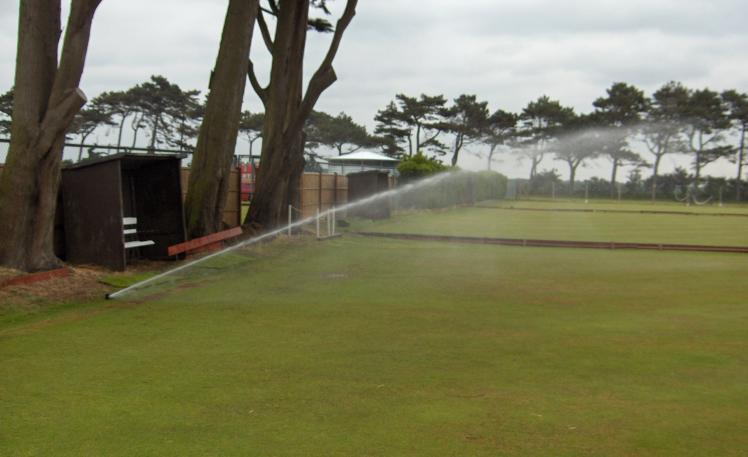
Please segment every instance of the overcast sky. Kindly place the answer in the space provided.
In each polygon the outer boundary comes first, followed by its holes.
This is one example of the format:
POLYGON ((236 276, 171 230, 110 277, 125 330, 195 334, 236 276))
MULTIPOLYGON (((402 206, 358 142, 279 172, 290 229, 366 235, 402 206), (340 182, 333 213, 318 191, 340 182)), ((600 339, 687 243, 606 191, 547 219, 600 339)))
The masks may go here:
MULTIPOLYGON (((323 94, 316 108, 334 114, 344 111, 373 131, 373 117, 400 93, 415 96, 424 93, 453 99, 466 92, 489 102, 489 108, 519 112, 527 103, 545 94, 580 113, 592 111, 591 101, 603 95, 613 82, 621 81, 635 85, 650 95, 669 80, 677 80, 692 88, 733 89, 748 93, 748 9, 745 0, 525 0, 521 2, 500 0, 359 0, 356 16, 346 32, 334 64, 339 80, 323 94)), ((159 73, 185 89, 206 90, 210 72, 214 64, 228 0, 104 0, 96 13, 81 89, 91 98, 106 90, 125 90, 159 73)), ((0 92, 13 85, 19 2, 0 0, 0 92)), ((306 75, 312 74, 321 59, 331 36, 313 34, 308 41, 306 75)), ((261 80, 266 80, 270 62, 257 32, 251 54, 261 80)), ((495 167, 511 177, 527 177, 530 169, 509 158, 495 167)), ((608 176, 610 165, 602 160, 581 171, 579 177, 608 176)), ((261 103, 248 85, 243 109, 261 111, 261 103)), ((733 175, 734 165, 724 163, 707 166, 705 173, 733 175)), ((460 166, 475 169, 486 167, 483 160, 461 156, 460 166)), ((345 6, 344 0, 332 1, 333 22, 345 6)), ((568 174, 564 164, 547 161, 540 168, 557 168, 562 175, 568 174)), ((688 159, 665 159, 664 173, 688 159)), ((111 141, 99 135, 102 144, 111 141)))

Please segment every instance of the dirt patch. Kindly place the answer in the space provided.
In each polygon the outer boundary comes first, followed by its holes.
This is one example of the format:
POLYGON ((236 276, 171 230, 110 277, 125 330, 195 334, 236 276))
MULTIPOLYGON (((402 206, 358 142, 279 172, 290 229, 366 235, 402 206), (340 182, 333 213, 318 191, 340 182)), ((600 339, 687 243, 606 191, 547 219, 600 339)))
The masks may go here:
MULTIPOLYGON (((115 273, 99 266, 81 266, 71 267, 69 276, 61 278, 56 278, 31 284, 11 286, 0 289, 0 311, 8 311, 12 310, 29 312, 38 311, 50 305, 78 301, 85 301, 98 298, 102 298, 108 293, 112 293, 117 288, 98 282, 104 278, 119 274, 128 275, 145 271, 162 269, 166 266, 164 262, 149 262, 143 261, 128 266, 128 271, 121 273, 115 273)), ((13 278, 26 275, 26 273, 16 270, 1 268, 0 273, 0 283, 13 278)))
MULTIPOLYGON (((42 307, 48 304, 91 299, 102 296, 114 288, 98 283, 99 279, 111 275, 111 272, 102 268, 83 266, 70 268, 70 275, 63 278, 56 278, 31 284, 11 286, 0 289, 0 308, 13 307, 42 307)), ((17 272, 13 277, 22 276, 23 272, 17 272)))
POLYGON ((0 267, 0 284, 1 284, 8 280, 21 276, 25 275, 25 273, 19 270, 4 268, 0 267))

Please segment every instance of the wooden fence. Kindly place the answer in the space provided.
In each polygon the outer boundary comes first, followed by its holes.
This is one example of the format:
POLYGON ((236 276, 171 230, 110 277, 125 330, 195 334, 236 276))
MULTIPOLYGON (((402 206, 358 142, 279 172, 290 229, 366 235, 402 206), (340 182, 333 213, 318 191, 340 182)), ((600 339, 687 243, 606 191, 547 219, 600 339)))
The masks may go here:
MULTIPOLYGON (((334 206, 338 207, 348 202, 348 179, 345 175, 318 173, 304 173, 302 177, 301 212, 301 219, 315 216, 317 208, 322 212, 328 210, 334 206)), ((224 211, 223 221, 231 228, 240 226, 242 222, 241 218, 242 212, 240 191, 241 187, 241 174, 239 170, 232 170, 231 173, 229 193, 224 211)), ((186 194, 190 168, 182 168, 181 172, 183 199, 186 194)), ((394 180, 391 176, 388 181, 391 189, 394 185, 394 180)), ((345 213, 341 213, 338 217, 345 217, 345 213)), ((2 165, 0 165, 0 173, 2 170, 2 165)))
MULTIPOLYGON (((348 179, 345 175, 318 173, 304 173, 302 177, 301 188, 301 218, 303 219, 314 216, 318 208, 321 213, 334 207, 338 207, 348 202, 348 179)), ((344 213, 338 217, 345 217, 344 213)))
MULTIPOLYGON (((240 226, 243 221, 241 219, 241 200, 240 196, 241 182, 241 174, 239 170, 232 170, 229 183, 229 192, 226 204, 224 208, 223 217, 223 222, 230 228, 236 227, 240 226)), ((190 168, 182 168, 181 175, 183 199, 186 195, 188 181, 190 172, 190 168)))

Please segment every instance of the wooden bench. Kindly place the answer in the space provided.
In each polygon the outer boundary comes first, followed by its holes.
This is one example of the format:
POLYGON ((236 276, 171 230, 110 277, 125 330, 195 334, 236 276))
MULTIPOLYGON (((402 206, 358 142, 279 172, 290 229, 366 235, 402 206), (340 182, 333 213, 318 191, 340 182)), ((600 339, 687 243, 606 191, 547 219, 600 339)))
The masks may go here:
MULTIPOLYGON (((137 218, 129 217, 125 217, 123 220, 123 233, 124 237, 132 236, 137 234, 137 230, 135 227, 137 223, 137 218), (126 228, 129 226, 133 226, 132 228, 126 228)), ((125 249, 135 248, 144 246, 153 245, 155 244, 153 240, 141 241, 133 240, 135 241, 125 241, 124 244, 125 249)))
POLYGON ((193 254, 218 250, 222 248, 224 240, 241 235, 243 233, 241 227, 237 227, 232 229, 216 233, 203 237, 191 240, 187 242, 172 246, 168 248, 168 256, 174 256, 182 253, 189 254, 193 254))

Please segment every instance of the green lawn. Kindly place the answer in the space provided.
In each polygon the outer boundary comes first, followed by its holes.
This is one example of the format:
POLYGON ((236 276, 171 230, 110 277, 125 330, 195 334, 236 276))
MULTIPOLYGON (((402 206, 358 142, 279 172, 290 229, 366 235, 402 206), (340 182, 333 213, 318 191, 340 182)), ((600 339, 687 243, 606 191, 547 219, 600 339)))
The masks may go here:
MULTIPOLYGON (((748 280, 748 256, 738 254, 534 248, 371 239, 349 234, 326 243, 277 241, 275 245, 255 249, 233 269, 228 259, 199 287, 183 288, 149 301, 114 301, 74 305, 40 320, 0 324, 0 454, 6 456, 153 455, 412 456, 525 455, 554 456, 745 455, 748 451, 748 280)), ((476 226, 490 226, 481 218, 514 216, 520 212, 463 209, 452 212, 410 216, 365 228, 380 230, 400 224, 424 230, 472 215, 476 226)), ((653 219, 643 214, 637 218, 645 226, 653 219)), ((684 224, 702 219, 682 217, 684 224)))
MULTIPOLYGON (((518 211, 467 207, 446 212, 424 213, 393 219, 376 225, 376 231, 395 233, 416 233, 420 234, 531 239, 679 244, 748 246, 748 217, 722 216, 700 216, 657 214, 528 211, 518 211)), ((598 206, 599 208, 614 209, 617 205, 598 206)))
POLYGON ((584 199, 557 198, 556 200, 541 197, 536 199, 518 199, 511 198, 497 201, 484 202, 477 204, 483 206, 491 206, 524 208, 567 209, 639 211, 662 211, 693 212, 705 214, 726 213, 748 214, 748 204, 725 203, 723 208, 716 204, 685 206, 687 204, 670 200, 666 201, 657 201, 655 205, 646 200, 623 200, 619 202, 613 199, 590 199, 586 204, 584 199))

